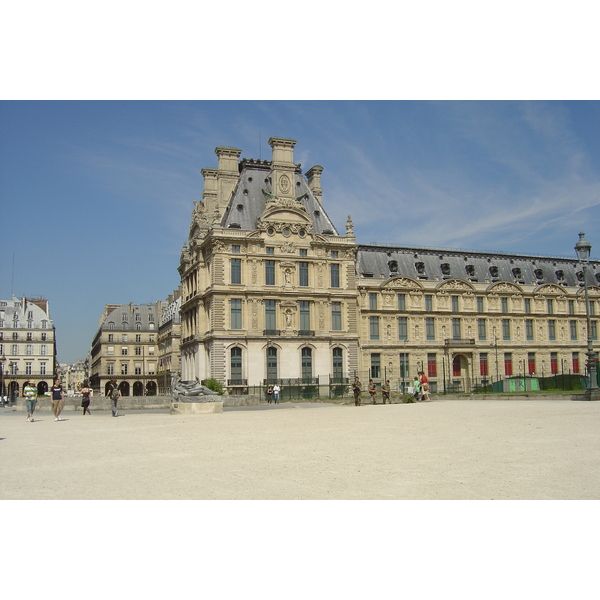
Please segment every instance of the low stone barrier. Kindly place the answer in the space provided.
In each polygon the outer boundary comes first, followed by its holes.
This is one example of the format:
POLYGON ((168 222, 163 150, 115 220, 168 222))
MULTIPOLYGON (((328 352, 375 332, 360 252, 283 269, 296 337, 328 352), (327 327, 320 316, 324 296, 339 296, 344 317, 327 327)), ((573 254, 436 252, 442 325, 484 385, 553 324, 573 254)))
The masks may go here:
POLYGON ((214 402, 172 402, 170 405, 170 414, 173 415, 207 414, 212 413, 223 413, 223 402, 219 401, 214 402))
MULTIPOLYGON (((170 396, 131 396, 123 397, 118 403, 119 410, 154 410, 159 409, 170 410, 172 400, 170 396)), ((258 395, 224 395, 216 397, 223 407, 257 406, 261 403, 258 395)), ((90 411, 110 411, 111 407, 110 399, 102 396, 95 396, 91 398, 90 411)), ((73 397, 66 397, 63 411, 83 411, 81 404, 81 398, 73 397)), ((49 398, 38 398, 35 412, 52 412, 52 406, 49 398)), ((17 399, 16 408, 17 412, 26 412, 26 400, 22 397, 17 399)))

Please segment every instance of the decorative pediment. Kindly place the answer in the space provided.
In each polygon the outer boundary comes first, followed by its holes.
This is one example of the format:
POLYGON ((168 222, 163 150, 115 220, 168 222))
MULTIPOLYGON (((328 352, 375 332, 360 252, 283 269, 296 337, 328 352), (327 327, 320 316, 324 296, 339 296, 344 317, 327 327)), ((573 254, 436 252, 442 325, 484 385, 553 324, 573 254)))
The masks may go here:
POLYGON ((559 295, 563 296, 567 292, 565 292, 564 288, 554 284, 542 284, 534 289, 534 294, 555 295, 559 295))
POLYGON ((462 280, 456 279, 450 279, 442 282, 436 286, 436 290, 443 291, 466 291, 470 292, 475 290, 474 286, 467 282, 462 280))
POLYGON ((423 289, 423 285, 419 282, 411 278, 406 277, 402 276, 394 277, 382 283, 380 287, 384 288, 393 289, 407 289, 405 288, 414 289, 423 289))
MULTIPOLYGON (((588 296, 596 298, 596 297, 600 297, 600 287, 596 286, 588 286, 588 296)), ((585 292, 585 288, 583 287, 578 291, 577 295, 579 295, 584 296, 585 292)))
POLYGON ((487 289, 488 292, 499 293, 509 293, 513 294, 516 293, 523 294, 523 289, 519 285, 509 282, 498 282, 490 285, 487 289))

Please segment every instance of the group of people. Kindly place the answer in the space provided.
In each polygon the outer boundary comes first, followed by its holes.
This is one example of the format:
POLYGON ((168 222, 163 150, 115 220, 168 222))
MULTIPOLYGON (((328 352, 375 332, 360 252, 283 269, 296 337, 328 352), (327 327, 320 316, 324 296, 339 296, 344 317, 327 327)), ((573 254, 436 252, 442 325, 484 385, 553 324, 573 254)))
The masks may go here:
MULTIPOLYGON (((53 412, 56 421, 60 421, 64 420, 60 417, 64 404, 64 391, 59 379, 55 379, 53 385, 50 389, 50 395, 53 412)), ((34 418, 33 415, 37 404, 38 394, 37 388, 32 380, 28 380, 23 389, 23 394, 26 400, 27 418, 28 422, 34 422, 34 418)))
POLYGON ((430 390, 429 381, 427 375, 423 371, 419 371, 417 376, 414 377, 413 384, 413 394, 415 401, 430 401, 430 390))
POLYGON ((281 387, 277 384, 273 385, 270 385, 267 387, 266 394, 267 401, 270 405, 273 401, 276 405, 280 403, 280 399, 281 387))
MULTIPOLYGON (((428 377, 423 371, 419 371, 417 376, 414 377, 413 386, 413 393, 415 401, 429 401, 430 387, 428 377)), ((362 384, 358 375, 351 387, 354 397, 355 406, 359 406, 363 403, 361 402, 362 384)), ((383 404, 391 403, 390 393, 391 389, 389 380, 386 380, 381 386, 383 404)), ((372 404, 376 404, 377 385, 373 381, 373 379, 369 379, 367 390, 369 394, 372 404)))
MULTIPOLYGON (((60 416, 64 406, 64 391, 59 379, 55 379, 53 385, 50 389, 50 398, 55 421, 64 421, 60 416)), ((27 422, 34 422, 33 415, 35 411, 38 399, 38 391, 33 381, 29 379, 22 390, 26 401, 27 422)), ((111 380, 107 390, 107 397, 111 397, 111 407, 113 416, 118 416, 117 407, 117 402, 121 396, 121 392, 118 388, 115 380, 111 380)), ((81 391, 82 395, 81 407, 83 408, 83 415, 91 414, 89 407, 92 395, 92 391, 87 380, 83 384, 81 391)))

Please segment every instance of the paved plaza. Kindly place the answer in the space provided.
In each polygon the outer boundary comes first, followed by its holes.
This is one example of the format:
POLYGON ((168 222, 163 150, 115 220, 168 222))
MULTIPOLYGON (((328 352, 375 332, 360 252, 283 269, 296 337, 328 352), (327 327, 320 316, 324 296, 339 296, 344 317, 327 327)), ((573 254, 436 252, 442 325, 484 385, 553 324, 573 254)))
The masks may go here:
POLYGON ((47 412, 36 413, 36 422, 27 422, 25 413, 0 413, 0 499, 360 499, 441 499, 600 499, 600 403, 563 400, 500 401, 490 400, 447 401, 442 398, 429 403, 367 406, 295 404, 226 411, 219 414, 175 416, 162 412, 126 412, 117 419, 104 412, 84 417, 79 413, 67 412, 59 423, 47 412))

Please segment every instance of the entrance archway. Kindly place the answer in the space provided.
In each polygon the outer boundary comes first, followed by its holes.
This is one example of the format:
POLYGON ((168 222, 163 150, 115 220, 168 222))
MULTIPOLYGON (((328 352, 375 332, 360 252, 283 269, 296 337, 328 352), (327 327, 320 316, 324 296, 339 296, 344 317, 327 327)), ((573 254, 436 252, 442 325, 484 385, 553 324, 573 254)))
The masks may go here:
POLYGON ((133 396, 143 396, 144 394, 144 386, 142 382, 138 381, 136 381, 133 385, 133 396))
POLYGON ((129 396, 130 394, 130 384, 126 381, 122 381, 118 386, 121 392, 122 396, 129 396))
POLYGON ((48 389, 48 383, 44 381, 42 381, 38 383, 37 387, 37 391, 38 395, 44 395, 47 393, 48 389))
POLYGON ((148 396, 156 396, 157 394, 157 383, 153 381, 149 381, 146 387, 148 396))
POLYGON ((451 379, 451 386, 455 392, 459 392, 470 393, 471 389, 471 383, 469 367, 469 359, 466 355, 460 354, 456 354, 453 358, 452 362, 451 379))

